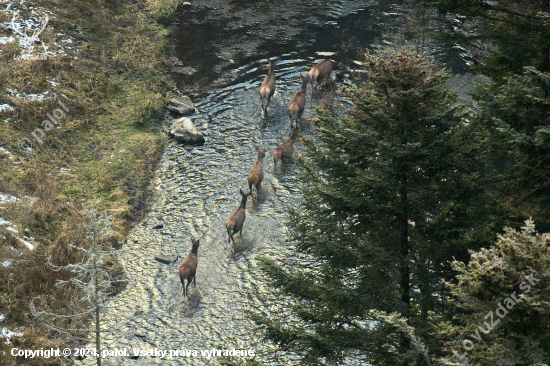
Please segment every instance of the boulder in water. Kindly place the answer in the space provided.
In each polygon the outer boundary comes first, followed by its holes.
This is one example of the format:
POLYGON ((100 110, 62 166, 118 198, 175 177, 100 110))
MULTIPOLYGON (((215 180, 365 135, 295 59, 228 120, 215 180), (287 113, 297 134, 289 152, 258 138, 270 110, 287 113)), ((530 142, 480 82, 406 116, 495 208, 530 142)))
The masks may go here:
POLYGON ((182 117, 173 121, 169 133, 172 136, 178 141, 187 144, 197 144, 201 145, 204 144, 205 140, 204 136, 202 134, 196 127, 193 123, 190 118, 186 117, 182 117))
POLYGON ((195 110, 194 104, 188 96, 170 98, 167 108, 169 111, 183 116, 193 114, 195 110))
POLYGON ((159 262, 167 264, 174 262, 181 258, 179 255, 175 257, 173 256, 161 255, 157 255, 153 258, 159 262))

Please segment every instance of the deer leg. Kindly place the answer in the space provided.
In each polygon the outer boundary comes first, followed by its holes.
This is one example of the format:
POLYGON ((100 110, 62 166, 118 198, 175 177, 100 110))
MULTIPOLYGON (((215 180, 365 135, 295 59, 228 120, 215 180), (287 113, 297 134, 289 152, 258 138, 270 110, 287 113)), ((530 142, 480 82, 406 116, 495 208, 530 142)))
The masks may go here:
POLYGON ((182 278, 180 278, 182 285, 182 294, 185 298, 185 286, 184 279, 182 278))
POLYGON ((189 286, 191 282, 190 282, 188 278, 188 282, 186 288, 186 295, 188 298, 188 286, 189 286))
POLYGON ((252 183, 249 182, 249 191, 251 195, 252 192, 252 183))
POLYGON ((196 286, 196 275, 193 275, 193 282, 195 288, 196 286))

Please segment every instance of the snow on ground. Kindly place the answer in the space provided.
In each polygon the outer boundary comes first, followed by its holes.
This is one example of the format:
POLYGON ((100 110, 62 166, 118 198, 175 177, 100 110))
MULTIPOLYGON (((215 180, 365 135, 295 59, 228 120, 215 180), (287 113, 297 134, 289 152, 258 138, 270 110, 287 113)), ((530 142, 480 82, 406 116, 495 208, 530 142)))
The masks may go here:
POLYGON ((49 93, 49 91, 45 91, 44 93, 40 94, 30 94, 20 93, 16 90, 9 88, 7 88, 8 93, 9 92, 10 96, 22 99, 33 101, 40 101, 44 99, 49 93))
POLYGON ((55 33, 56 37, 60 41, 55 41, 51 44, 47 44, 42 41, 42 33, 47 29, 54 29, 50 21, 56 16, 52 12, 42 8, 26 4, 24 0, 0 0, 0 4, 7 4, 5 8, 0 11, 7 13, 10 20, 9 22, 0 23, 0 28, 3 28, 6 35, 0 36, 0 44, 17 43, 21 49, 21 55, 14 60, 18 61, 32 59, 41 59, 63 55, 67 55, 66 50, 72 50, 72 38, 62 33, 55 33), (23 19, 22 13, 29 14, 23 19))
MULTIPOLYGON (((55 33, 51 20, 55 19, 55 14, 48 10, 29 4, 24 0, 0 0, 0 4, 4 7, 0 9, 0 13, 6 13, 9 20, 0 24, 0 45, 13 44, 17 44, 21 50, 21 54, 17 57, 15 57, 13 62, 17 62, 25 60, 42 60, 53 57, 67 56, 67 50, 73 50, 73 39, 68 35, 61 33, 55 33), (54 31, 56 41, 44 42, 43 32, 54 31)), ((40 101, 45 98, 49 98, 56 94, 46 92, 42 94, 22 94, 15 90, 8 90, 12 97, 21 98, 33 101, 40 101)), ((14 110, 7 103, 0 105, 0 112, 7 110, 14 110)), ((54 88, 59 84, 54 80, 47 79, 54 88)))
POLYGON ((10 338, 13 336, 21 336, 24 334, 21 332, 14 332, 10 330, 7 328, 4 327, 0 329, 0 338, 4 338, 5 340, 5 344, 9 345, 11 342, 10 343, 10 338))
MULTIPOLYGON (((4 148, 0 146, 0 153, 4 153, 8 155, 10 159, 13 159, 13 154, 11 152, 4 148)), ((0 203, 2 203, 2 195, 0 192, 0 203)))
MULTIPOLYGON (((24 334, 20 332, 14 332, 5 327, 1 327, 3 328, 0 328, 0 338, 4 338, 5 342, 8 346, 10 343, 10 338, 13 336, 21 336, 24 334)), ((0 313, 0 322, 1 322, 6 319, 5 318, 4 314, 0 313)))
POLYGON ((19 238, 19 239, 23 244, 27 246, 30 251, 34 250, 34 245, 27 241, 21 238, 19 238))
POLYGON ((1 217, 0 218, 0 225, 6 226, 6 229, 12 232, 17 233, 18 233, 17 229, 14 227, 12 223, 6 220, 1 217))
MULTIPOLYGON (((0 225, 5 226, 6 230, 13 232, 15 234, 19 234, 19 232, 15 226, 10 222, 0 217, 0 225)), ((32 240, 32 238, 28 238, 22 239, 24 238, 17 237, 28 249, 32 251, 35 247, 34 244, 33 244, 26 240, 24 239, 28 239, 32 240)))
MULTIPOLYGON (((14 203, 18 201, 17 197, 0 193, 0 204, 3 203, 14 203)), ((3 223, 0 221, 0 225, 1 224, 3 223)), ((0 218, 0 220, 2 220, 4 219, 0 218)))

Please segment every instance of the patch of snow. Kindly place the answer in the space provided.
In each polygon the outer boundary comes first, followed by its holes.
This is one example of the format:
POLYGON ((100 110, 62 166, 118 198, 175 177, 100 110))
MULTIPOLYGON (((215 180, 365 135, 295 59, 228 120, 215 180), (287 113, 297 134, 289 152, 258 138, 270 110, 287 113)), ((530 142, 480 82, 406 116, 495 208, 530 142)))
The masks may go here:
MULTIPOLYGON (((18 199, 17 197, 0 193, 0 203, 16 203, 18 199)), ((3 224, 2 220, 4 219, 0 218, 0 224, 3 224)))
POLYGON ((51 85, 55 87, 59 85, 59 83, 49 79, 48 77, 47 79, 48 81, 51 85))
MULTIPOLYGON (((4 267, 8 267, 12 265, 12 262, 5 260, 7 261, 2 262, 2 264, 4 267)), ((3 319, 2 314, 0 314, 0 321, 4 320, 3 319)))
POLYGON ((16 39, 12 36, 4 36, 0 37, 0 44, 2 44, 13 43, 15 40, 16 39))
MULTIPOLYGON (((7 3, 6 7, 0 10, 0 13, 5 13, 10 20, 4 23, 0 23, 0 27, 11 33, 10 36, 0 37, 0 44, 17 42, 21 50, 21 55, 14 58, 15 61, 30 60, 42 60, 53 57, 66 55, 64 47, 55 42, 46 45, 41 39, 43 31, 47 29, 55 29, 49 24, 49 20, 55 17, 54 13, 43 8, 30 6, 26 4, 24 0, 0 0, 0 4, 7 3), (22 18, 20 14, 29 14, 27 18, 22 18)), ((73 43, 71 38, 66 35, 60 34, 68 38, 61 41, 67 44, 73 43)))
POLYGON ((0 104, 0 112, 5 111, 3 110, 14 111, 13 107, 9 106, 11 105, 5 104, 0 104))
POLYGON ((13 336, 21 336, 24 334, 21 332, 13 332, 9 330, 10 329, 4 327, 0 329, 0 337, 5 339, 5 344, 9 345, 10 343, 10 338, 13 336))
POLYGON ((4 315, 0 313, 0 322, 4 320, 5 318, 5 316, 4 315))
MULTIPOLYGON (((10 159, 13 159, 13 154, 11 152, 4 148, 0 146, 0 152, 3 153, 8 154, 10 159)), ((1 193, 0 195, 0 204, 2 199, 1 197, 1 193)))
POLYGON ((0 217, 0 225, 2 225, 6 226, 6 229, 13 232, 18 234, 18 230, 14 227, 12 223, 0 217))
POLYGON ((30 251, 34 250, 34 245, 23 239, 19 238, 19 240, 29 248, 30 251))
POLYGON ((49 91, 46 91, 42 94, 30 94, 20 93, 16 90, 8 88, 7 89, 7 90, 10 94, 10 96, 30 101, 40 101, 44 99, 49 93, 49 91))

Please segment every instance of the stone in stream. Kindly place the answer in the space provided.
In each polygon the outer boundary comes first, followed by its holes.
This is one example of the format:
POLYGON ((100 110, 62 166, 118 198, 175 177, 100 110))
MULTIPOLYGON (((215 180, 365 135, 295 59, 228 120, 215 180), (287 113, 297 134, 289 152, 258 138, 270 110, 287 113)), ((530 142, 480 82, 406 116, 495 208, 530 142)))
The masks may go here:
POLYGON ((201 145, 204 144, 205 140, 204 136, 202 134, 188 117, 183 117, 173 121, 170 129, 169 134, 170 135, 180 142, 188 144, 197 144, 201 145))
POLYGON ((193 114, 195 110, 194 104, 188 96, 179 96, 170 99, 167 108, 171 112, 173 112, 182 116, 193 114))
POLYGON ((152 229, 160 229, 164 227, 163 222, 159 220, 158 220, 153 223, 152 229))
POLYGON ((181 258, 179 255, 175 257, 171 256, 163 255, 157 255, 153 258, 156 260, 162 263, 168 264, 176 261, 181 258))

